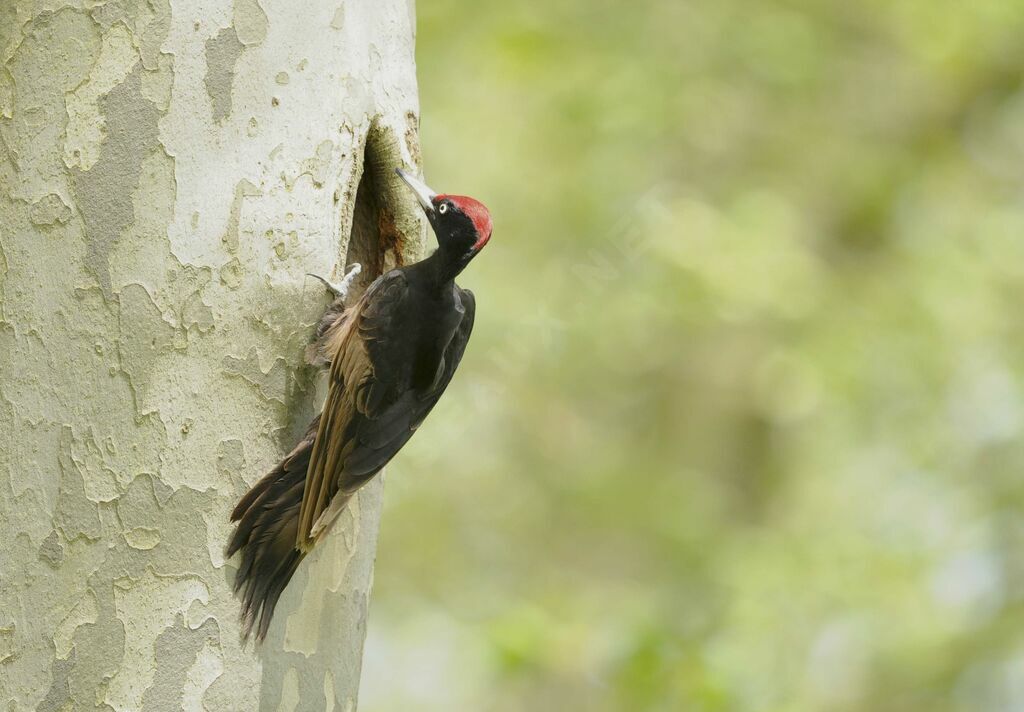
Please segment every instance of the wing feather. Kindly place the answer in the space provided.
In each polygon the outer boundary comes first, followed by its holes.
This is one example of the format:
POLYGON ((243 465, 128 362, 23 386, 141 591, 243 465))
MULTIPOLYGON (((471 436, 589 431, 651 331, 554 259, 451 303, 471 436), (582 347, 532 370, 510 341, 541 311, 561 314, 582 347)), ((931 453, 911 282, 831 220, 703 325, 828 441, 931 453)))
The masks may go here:
POLYGON ((374 380, 374 370, 364 340, 367 323, 378 320, 382 311, 389 311, 383 303, 390 302, 390 312, 396 308, 395 301, 400 298, 405 279, 400 272, 394 271, 379 279, 348 312, 346 319, 331 337, 332 344, 336 344, 329 373, 329 388, 313 447, 299 514, 296 543, 300 551, 308 551, 314 543, 314 531, 324 528, 316 525, 338 492, 338 475, 345 457, 353 449, 348 434, 354 413, 366 410, 366 403, 357 403, 357 396, 362 391, 361 384, 374 380))
POLYGON ((312 451, 297 528, 297 548, 307 552, 343 508, 350 496, 378 472, 406 443, 446 389, 462 356, 473 326, 475 303, 472 292, 458 289, 463 314, 445 350, 433 383, 426 389, 416 391, 409 387, 411 364, 403 363, 399 354, 386 343, 386 337, 402 327, 402 305, 406 284, 404 275, 397 269, 380 278, 350 310, 351 314, 335 338, 338 347, 330 369, 329 388, 312 451))

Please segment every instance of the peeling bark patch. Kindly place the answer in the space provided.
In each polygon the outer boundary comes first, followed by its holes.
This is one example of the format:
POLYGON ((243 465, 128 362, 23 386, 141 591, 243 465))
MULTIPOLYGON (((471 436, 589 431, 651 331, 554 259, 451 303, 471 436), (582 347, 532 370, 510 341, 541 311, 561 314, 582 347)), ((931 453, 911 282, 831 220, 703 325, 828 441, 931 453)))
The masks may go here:
POLYGON ((253 46, 262 42, 265 38, 267 32, 268 22, 267 16, 257 0, 235 0, 233 6, 233 16, 232 23, 236 30, 238 39, 244 46, 253 46))
POLYGON ((325 712, 334 712, 336 696, 334 682, 334 677, 332 671, 328 669, 325 674, 323 687, 325 700, 325 712))
POLYGON ((215 122, 220 122, 230 115, 232 107, 232 88, 236 63, 245 47, 240 40, 234 27, 228 27, 220 31, 217 35, 206 42, 207 72, 204 79, 207 92, 211 100, 212 110, 212 117, 215 122))
POLYGON ((177 712, 188 708, 184 705, 183 695, 189 672, 201 651, 208 642, 216 639, 219 633, 216 623, 210 619, 197 629, 193 630, 185 624, 184 617, 179 615, 173 626, 164 630, 157 638, 154 645, 155 661, 153 683, 146 691, 142 701, 142 708, 148 712, 177 712))
POLYGON ((148 569, 140 578, 114 580, 114 594, 115 610, 126 631, 125 652, 119 669, 110 681, 107 692, 107 702, 119 709, 143 709, 143 695, 157 680, 157 642, 161 635, 186 613, 194 601, 208 602, 209 589, 203 580, 195 576, 158 576, 148 569), (147 616, 139 616, 138 611, 149 611, 147 616))
MULTIPOLYGON (((9 267, 5 252, 4 251, 2 245, 2 239, 0 239, 0 289, 4 287, 5 280, 9 267)), ((4 300, 0 297, 0 323, 2 323, 3 315, 3 304, 4 300)), ((3 238, 3 234, 2 227, 0 227, 0 238, 3 238)))
POLYGON ((14 624, 0 627, 0 664, 13 660, 16 656, 15 647, 15 636, 16 628, 14 624))
POLYGON ((64 140, 64 161, 67 166, 73 166, 85 171, 93 167, 98 158, 105 132, 105 122, 101 114, 100 100, 128 76, 140 59, 130 31, 124 24, 117 24, 103 35, 99 55, 90 70, 88 78, 71 92, 65 95, 67 121, 64 140))
POLYGON ((176 330, 173 347, 179 350, 185 347, 186 332, 195 326, 201 334, 213 330, 213 310, 206 302, 203 293, 213 276, 212 270, 207 267, 198 268, 192 265, 183 265, 175 259, 174 265, 167 270, 167 289, 160 295, 164 298, 160 302, 166 304, 163 319, 176 330))
POLYGON ((95 7, 92 11, 92 17, 105 31, 119 22, 131 30, 137 41, 144 67, 148 70, 156 70, 160 53, 160 48, 168 34, 171 26, 171 11, 170 0, 150 0, 144 3, 133 0, 111 0, 95 7))
POLYGON ((69 678, 74 667, 76 656, 73 650, 67 660, 55 659, 51 667, 52 683, 46 696, 36 708, 37 712, 59 712, 72 701, 69 682, 69 678))
POLYGON ((286 403, 286 395, 288 371, 287 363, 283 357, 276 358, 269 370, 265 372, 261 369, 257 351, 254 346, 244 358, 225 356, 222 362, 225 372, 231 375, 240 377, 255 386, 264 399, 276 401, 283 405, 286 403))
POLYGON ((182 323, 186 329, 194 327, 201 333, 205 333, 213 329, 214 325, 214 319, 211 307, 204 302, 200 293, 197 291, 188 297, 182 311, 182 323))
POLYGON ((288 190, 292 190, 302 176, 309 176, 314 188, 319 189, 323 187, 331 168, 335 143, 329 139, 325 139, 318 144, 313 156, 305 159, 301 162, 298 172, 291 178, 285 177, 284 182, 288 190))
POLYGON ((153 485, 154 481, 152 477, 147 475, 142 475, 132 482, 127 491, 116 502, 118 518, 126 532, 132 532, 149 528, 145 525, 153 523, 155 512, 161 511, 164 507, 157 499, 153 485), (145 485, 148 480, 150 486, 145 485))
POLYGON ((237 254, 239 243, 239 222, 244 198, 260 196, 261 192, 258 187, 246 179, 242 179, 236 185, 228 221, 228 227, 223 240, 229 253, 237 254))
POLYGON ((277 708, 278 712, 295 712, 301 699, 299 688, 299 681, 297 672, 295 668, 291 668, 286 674, 284 679, 280 696, 280 702, 277 708))
POLYGON ((21 106, 38 106, 43 96, 52 95, 54 90, 71 91, 86 79, 100 45, 100 35, 98 29, 87 16, 68 8, 55 13, 42 12, 32 22, 24 40, 7 63, 17 87, 17 100, 26 102, 21 106), (78 45, 75 52, 67 52, 64 43, 67 37, 75 37, 78 45), (45 67, 45 73, 41 75, 35 71, 40 67, 45 67))
POLYGON ((64 557, 64 550, 60 542, 59 536, 56 531, 52 531, 44 540, 39 549, 39 556, 51 566, 58 569, 64 557))
POLYGON ((207 641, 198 654, 192 667, 187 673, 182 692, 182 710, 213 710, 230 709, 239 705, 237 692, 229 701, 219 702, 215 698, 214 685, 219 679, 223 679, 224 667, 223 653, 220 641, 220 627, 212 619, 203 625, 209 625, 216 631, 207 637, 207 641))
MULTIPOLYGON (((4 72, 0 72, 0 117, 8 119, 12 118, 12 109, 14 101, 14 90, 13 83, 8 73, 4 72)), ((0 15, 0 27, 5 21, 0 15)), ((0 4, 0 13, 3 13, 3 6, 0 4)))
MULTIPOLYGON (((156 71, 147 71, 142 76, 142 91, 144 96, 155 104, 161 112, 165 112, 169 109, 172 95, 174 75, 173 71, 174 59, 173 55, 161 54, 158 59, 156 71)), ((145 65, 145 58, 142 63, 145 65)))
POLYGON ((70 426, 63 426, 60 438, 60 481, 56 511, 54 520, 55 526, 61 530, 68 541, 72 541, 81 535, 93 541, 100 538, 101 530, 98 507, 95 503, 89 500, 86 494, 84 477, 70 456, 72 433, 70 426))
POLYGON ((51 226, 58 223, 63 224, 67 223, 72 214, 71 208, 65 204, 59 195, 52 193, 34 202, 30 210, 30 220, 34 225, 43 226, 51 226))
POLYGON ((57 659, 66 659, 74 649, 74 635, 78 628, 87 624, 94 624, 98 621, 99 611, 96 598, 92 591, 86 591, 86 595, 82 597, 60 623, 55 627, 53 639, 57 659))
POLYGON ((246 467, 246 462, 244 454, 244 449, 241 440, 235 439, 223 440, 217 445, 217 468, 219 473, 226 475, 230 478, 236 477, 240 473, 245 471, 246 467))
POLYGON ((158 530, 146 527, 137 527, 124 532, 125 541, 132 548, 143 551, 147 551, 156 547, 160 541, 160 536, 158 530))
MULTIPOLYGON (((105 681, 117 674, 122 667, 121 662, 125 655, 126 634, 124 624, 117 618, 112 582, 118 576, 123 574, 127 561, 114 551, 87 579, 87 589, 95 594, 96 609, 95 623, 81 625, 73 632, 74 654, 79 660, 72 673, 70 683, 74 699, 96 699, 98 681, 105 681)), ((97 702, 97 708, 110 710, 110 705, 97 702)), ((131 568, 142 568, 137 565, 131 568)))
POLYGON ((344 5, 340 5, 335 12, 330 23, 331 29, 340 30, 344 27, 344 5))
POLYGON ((0 98, 7 106, 1 111, 12 118, 5 125, 3 141, 11 169, 16 172, 11 182, 7 183, 8 174, 3 176, 4 192, 11 197, 34 200, 38 195, 29 194, 33 180, 64 175, 64 166, 53 146, 63 140, 67 118, 65 95, 86 80, 100 50, 101 41, 99 28, 86 14, 65 8, 57 13, 42 12, 20 31, 25 35, 9 58, 1 57, 0 85, 6 85, 7 89, 0 89, 0 98), (68 50, 69 38, 73 38, 74 51, 68 50), (31 171, 22 171, 23 166, 32 166, 31 171))
POLYGON ((242 279, 242 269, 241 264, 236 257, 232 259, 220 268, 219 275, 220 282, 225 285, 228 289, 235 290, 241 285, 242 279))
POLYGON ((106 137, 96 163, 87 172, 74 167, 70 171, 77 204, 87 231, 87 265, 95 275, 105 295, 111 296, 109 256, 122 231, 132 225, 135 219, 132 195, 139 185, 143 159, 155 150, 160 150, 158 122, 161 112, 141 94, 140 70, 138 66, 127 78, 99 101, 106 124, 106 137))
POLYGON ((139 410, 145 412, 148 393, 148 376, 161 354, 173 350, 175 330, 163 317, 160 309, 145 288, 138 284, 127 284, 118 298, 119 337, 117 342, 122 368, 140 401, 139 410), (136 327, 140 324, 149 324, 149 328, 144 330, 136 327))
POLYGON ((171 9, 170 0, 149 0, 148 5, 155 14, 143 30, 140 45, 140 52, 144 67, 148 70, 158 69, 162 58, 160 49, 170 30, 171 24, 171 9))

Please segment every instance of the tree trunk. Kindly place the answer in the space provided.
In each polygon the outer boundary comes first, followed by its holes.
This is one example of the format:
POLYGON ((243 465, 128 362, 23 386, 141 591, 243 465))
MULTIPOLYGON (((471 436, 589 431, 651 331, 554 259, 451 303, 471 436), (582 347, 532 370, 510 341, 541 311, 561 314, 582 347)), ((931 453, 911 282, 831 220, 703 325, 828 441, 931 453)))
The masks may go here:
POLYGON ((0 706, 5 710, 351 710, 355 705, 381 499, 379 479, 360 493, 324 544, 307 559, 285 592, 264 646, 241 648, 237 604, 231 590, 235 564, 223 558, 232 504, 292 446, 322 401, 316 374, 300 365, 312 326, 330 298, 305 272, 339 276, 346 260, 364 264, 360 287, 393 264, 418 258, 425 232, 392 170, 418 163, 412 0, 286 2, 282 0, 111 0, 38 2, 0 0, 0 449, 0 706))

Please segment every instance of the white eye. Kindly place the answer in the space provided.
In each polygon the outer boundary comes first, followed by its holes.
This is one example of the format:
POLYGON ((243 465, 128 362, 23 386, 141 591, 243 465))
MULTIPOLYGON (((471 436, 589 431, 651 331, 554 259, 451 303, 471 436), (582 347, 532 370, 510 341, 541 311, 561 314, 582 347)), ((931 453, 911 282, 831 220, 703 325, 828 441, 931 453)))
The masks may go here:
POLYGON ((446 203, 442 203, 438 208, 438 212, 441 214, 445 214, 446 213, 448 209, 448 205, 446 203))

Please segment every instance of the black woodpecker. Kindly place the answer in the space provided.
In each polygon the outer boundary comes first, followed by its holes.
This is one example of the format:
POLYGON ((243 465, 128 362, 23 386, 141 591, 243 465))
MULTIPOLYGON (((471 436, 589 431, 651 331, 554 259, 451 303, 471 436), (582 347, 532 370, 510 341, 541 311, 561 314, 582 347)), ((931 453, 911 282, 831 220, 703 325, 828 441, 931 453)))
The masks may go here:
POLYGON ((475 303, 473 292, 461 288, 453 281, 491 238, 492 220, 483 204, 469 197, 434 193, 417 178, 396 170, 417 197, 436 236, 439 249, 421 262, 389 271, 376 279, 352 306, 344 306, 345 293, 359 267, 348 273, 341 288, 326 283, 336 297, 319 323, 307 355, 309 362, 329 369, 329 390, 322 410, 297 446, 238 502, 230 517, 237 524, 227 548, 228 556, 242 552, 233 588, 241 597, 243 637, 265 638, 277 601, 303 558, 322 538, 355 492, 375 476, 404 446, 445 391, 463 355, 474 323, 475 303))

